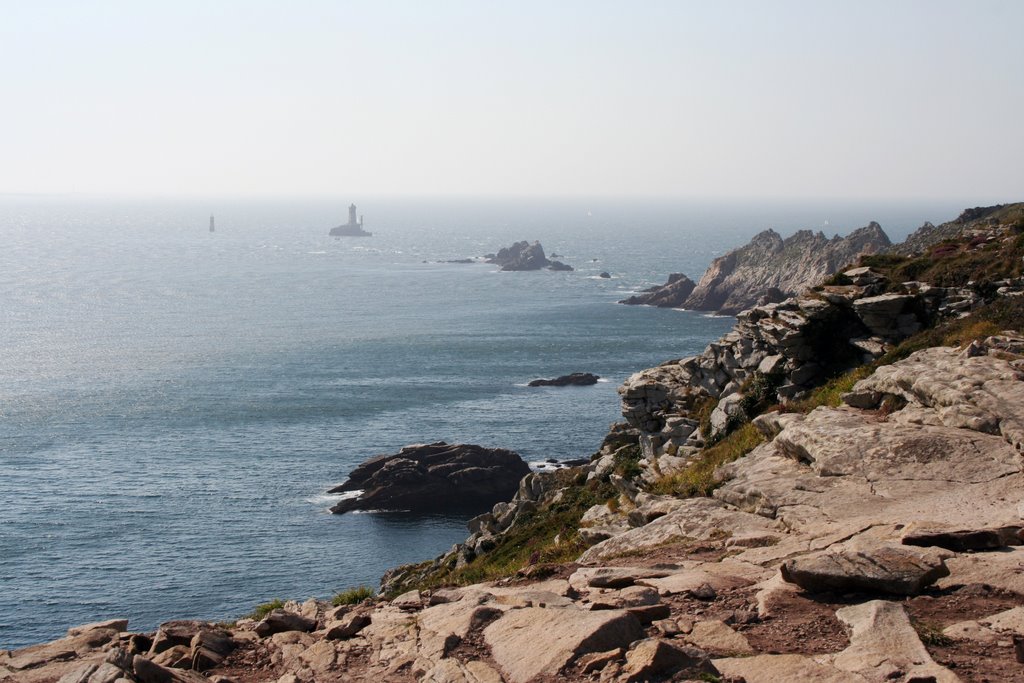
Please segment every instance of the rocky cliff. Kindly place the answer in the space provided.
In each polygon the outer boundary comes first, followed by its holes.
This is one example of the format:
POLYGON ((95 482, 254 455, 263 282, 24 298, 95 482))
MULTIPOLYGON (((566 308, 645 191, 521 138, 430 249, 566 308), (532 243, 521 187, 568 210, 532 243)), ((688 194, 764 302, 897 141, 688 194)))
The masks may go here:
POLYGON ((381 595, 358 604, 294 602, 232 624, 169 622, 154 633, 131 633, 123 620, 76 627, 56 642, 0 654, 0 680, 5 683, 267 681, 306 683, 346 680, 489 682, 712 680, 750 683, 801 681, 1024 681, 1024 416, 1024 336, 1004 330, 1024 328, 1023 237, 1005 214, 979 240, 965 233, 924 257, 872 256, 801 297, 753 308, 740 316, 735 329, 699 355, 636 373, 620 389, 625 422, 615 425, 588 465, 524 476, 514 497, 470 521, 470 538, 435 560, 389 571, 381 595))
POLYGON ((855 263, 861 255, 885 251, 891 244, 889 238, 876 222, 842 237, 826 238, 823 233, 804 230, 784 239, 773 230, 767 230, 757 235, 746 245, 715 259, 695 286, 682 297, 689 281, 684 275, 674 274, 666 284, 621 302, 629 304, 648 304, 718 312, 732 315, 760 303, 778 301, 800 293, 846 265, 855 263))

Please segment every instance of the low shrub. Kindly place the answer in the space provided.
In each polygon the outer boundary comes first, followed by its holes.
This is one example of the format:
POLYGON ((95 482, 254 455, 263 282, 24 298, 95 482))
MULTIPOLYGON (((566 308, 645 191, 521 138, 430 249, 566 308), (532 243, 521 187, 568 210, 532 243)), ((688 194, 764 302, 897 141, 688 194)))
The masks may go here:
POLYGON ((722 482, 715 477, 715 469, 724 464, 734 461, 748 453, 765 440, 763 436, 752 424, 747 423, 740 427, 700 453, 698 459, 691 463, 682 471, 663 478, 654 484, 652 489, 655 493, 685 497, 708 497, 722 482))
POLYGON ((283 608, 285 603, 282 599, 275 599, 271 601, 257 605, 247 617, 256 620, 261 620, 269 614, 272 610, 283 608))
POLYGON ((357 604, 375 595, 375 591, 371 588, 367 586, 360 586, 351 588, 339 592, 334 595, 331 600, 332 605, 336 606, 357 604))

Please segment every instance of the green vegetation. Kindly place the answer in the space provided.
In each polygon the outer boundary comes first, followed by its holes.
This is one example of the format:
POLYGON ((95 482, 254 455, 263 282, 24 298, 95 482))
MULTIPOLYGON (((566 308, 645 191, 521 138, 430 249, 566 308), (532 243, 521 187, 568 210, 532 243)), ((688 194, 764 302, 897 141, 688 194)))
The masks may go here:
POLYGON ((467 585, 510 576, 525 568, 574 561, 589 545, 579 536, 579 524, 583 514, 594 505, 603 504, 618 496, 618 492, 608 481, 586 480, 586 476, 577 470, 567 469, 552 474, 572 478, 562 483, 567 486, 555 502, 526 515, 506 532, 495 538, 496 545, 485 554, 479 556, 463 567, 456 569, 453 561, 414 587, 423 589, 446 585, 467 585))
POLYGON ((613 472, 629 481, 640 475, 641 469, 639 465, 639 461, 642 457, 642 453, 639 445, 631 445, 622 448, 615 453, 613 472))
POLYGON ((269 614, 273 610, 283 608, 285 603, 280 599, 275 599, 271 601, 257 605, 251 613, 246 617, 256 620, 261 620, 269 614))
POLYGON ((336 593, 332 598, 331 603, 335 606, 356 604, 375 595, 375 591, 371 587, 365 586, 359 586, 336 593))
POLYGON ((659 480, 652 488, 655 493, 685 497, 709 496, 722 482, 715 477, 715 469, 724 464, 734 461, 748 453, 765 440, 762 434, 751 424, 747 423, 726 436, 715 444, 703 450, 697 460, 691 463, 682 471, 659 480))
POLYGON ((1001 240, 987 242, 977 238, 957 240, 946 240, 933 245, 927 253, 916 257, 908 257, 889 254, 863 256, 860 261, 860 265, 869 267, 885 275, 895 288, 904 281, 921 281, 944 287, 961 287, 972 281, 984 291, 985 285, 997 280, 1019 277, 1024 273, 1024 234, 1018 234, 1007 243, 1001 240))
POLYGON ((952 638, 944 634, 941 626, 933 622, 912 619, 911 623, 918 635, 922 643, 927 647, 945 647, 950 645, 954 642, 952 638))

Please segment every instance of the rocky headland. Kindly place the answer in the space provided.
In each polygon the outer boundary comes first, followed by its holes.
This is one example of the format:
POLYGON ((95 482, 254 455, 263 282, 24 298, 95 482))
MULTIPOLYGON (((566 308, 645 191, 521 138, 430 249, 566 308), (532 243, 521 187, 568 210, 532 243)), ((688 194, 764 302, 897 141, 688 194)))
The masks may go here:
POLYGON ((1024 204, 991 210, 909 254, 868 255, 799 296, 742 312, 734 330, 700 354, 636 373, 620 389, 623 417, 586 465, 524 475, 513 496, 471 520, 468 539, 437 559, 389 571, 376 597, 341 593, 332 601, 274 604, 232 624, 169 622, 153 633, 132 633, 123 620, 77 627, 55 642, 0 654, 0 680, 22 683, 235 682, 403 681, 524 683, 528 681, 815 681, 864 682, 1024 681, 1024 314, 1024 204))
POLYGON ((359 494, 342 500, 331 508, 331 512, 338 514, 355 510, 374 510, 424 512, 484 511, 499 502, 507 500, 518 490, 519 481, 529 472, 529 468, 519 455, 509 450, 468 444, 437 443, 405 446, 396 454, 378 456, 362 463, 351 472, 346 482, 329 490, 333 494, 359 494))
POLYGON ((498 265, 502 271, 527 271, 545 269, 560 271, 573 271, 572 267, 559 261, 548 259, 541 244, 537 241, 531 242, 521 241, 500 249, 497 253, 486 256, 486 262, 498 265))
POLYGON ((860 256, 884 251, 892 245, 889 238, 877 223, 872 223, 844 237, 836 236, 830 239, 821 232, 802 230, 784 239, 772 229, 759 233, 746 245, 715 259, 695 285, 684 275, 677 273, 670 276, 667 283, 620 302, 628 304, 641 304, 715 312, 732 315, 761 303, 777 302, 800 293, 846 265, 855 263, 860 256))

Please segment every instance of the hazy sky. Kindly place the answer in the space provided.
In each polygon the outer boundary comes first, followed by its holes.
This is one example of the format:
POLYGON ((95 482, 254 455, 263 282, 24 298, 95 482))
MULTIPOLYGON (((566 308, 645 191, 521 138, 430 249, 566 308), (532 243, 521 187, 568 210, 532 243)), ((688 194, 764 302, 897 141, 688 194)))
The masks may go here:
POLYGON ((965 198, 1024 201, 1024 0, 904 1, 894 0, 561 2, 252 0, 0 1, 0 193, 35 192, 185 195, 328 195, 659 195, 685 197, 965 198))

